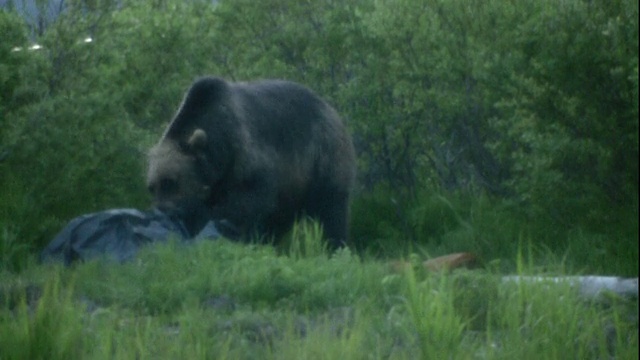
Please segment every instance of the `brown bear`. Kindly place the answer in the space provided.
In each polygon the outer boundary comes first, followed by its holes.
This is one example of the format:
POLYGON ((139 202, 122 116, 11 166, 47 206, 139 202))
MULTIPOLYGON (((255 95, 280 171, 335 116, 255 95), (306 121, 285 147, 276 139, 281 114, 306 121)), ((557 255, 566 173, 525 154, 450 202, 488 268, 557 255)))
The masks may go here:
POLYGON ((233 238, 246 239, 279 237, 291 228, 296 219, 307 216, 317 220, 321 223, 330 248, 342 247, 347 239, 350 196, 356 176, 356 158, 351 138, 337 112, 328 104, 306 87, 292 82, 273 80, 245 83, 236 83, 213 77, 204 77, 192 84, 175 116, 157 145, 150 150, 147 184, 155 199, 155 205, 162 210, 179 214, 194 232, 210 219, 219 221, 223 235, 233 238))

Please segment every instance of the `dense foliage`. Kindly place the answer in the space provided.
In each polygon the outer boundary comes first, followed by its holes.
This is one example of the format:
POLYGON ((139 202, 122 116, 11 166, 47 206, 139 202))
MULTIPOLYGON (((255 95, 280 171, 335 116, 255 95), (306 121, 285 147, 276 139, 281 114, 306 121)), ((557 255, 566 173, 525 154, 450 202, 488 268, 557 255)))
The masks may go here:
MULTIPOLYGON (((215 74, 234 80, 285 78, 309 85, 337 107, 352 129, 359 156, 360 182, 353 213, 354 239, 367 244, 378 238, 444 241, 450 231, 474 228, 470 238, 485 243, 490 241, 474 221, 474 209, 495 206, 507 217, 523 219, 509 230, 539 223, 544 230, 573 231, 584 228, 593 233, 616 233, 616 238, 600 237, 598 242, 616 241, 617 250, 629 248, 637 268, 638 152, 638 1, 539 0, 470 2, 463 0, 395 0, 299 1, 287 0, 181 1, 69 0, 57 18, 28 23, 13 10, 0 11, 0 224, 4 261, 19 261, 7 255, 19 243, 38 249, 72 216, 113 207, 148 207, 143 184, 145 149, 157 138, 179 104, 184 90, 198 75, 215 74), (469 206, 470 198, 494 204, 469 206)), ((514 242, 520 234, 514 230, 504 235, 514 242)), ((552 234, 547 241, 563 238, 552 234)))

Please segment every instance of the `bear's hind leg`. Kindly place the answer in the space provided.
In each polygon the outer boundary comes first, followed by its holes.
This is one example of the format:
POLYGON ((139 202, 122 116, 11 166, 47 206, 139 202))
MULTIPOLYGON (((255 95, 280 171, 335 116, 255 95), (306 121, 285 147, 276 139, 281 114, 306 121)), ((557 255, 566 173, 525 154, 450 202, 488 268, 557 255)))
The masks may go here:
POLYGON ((330 191, 314 191, 309 198, 306 211, 307 215, 320 222, 323 227, 324 238, 327 240, 328 247, 332 251, 347 245, 348 233, 349 205, 349 193, 333 189, 330 191))

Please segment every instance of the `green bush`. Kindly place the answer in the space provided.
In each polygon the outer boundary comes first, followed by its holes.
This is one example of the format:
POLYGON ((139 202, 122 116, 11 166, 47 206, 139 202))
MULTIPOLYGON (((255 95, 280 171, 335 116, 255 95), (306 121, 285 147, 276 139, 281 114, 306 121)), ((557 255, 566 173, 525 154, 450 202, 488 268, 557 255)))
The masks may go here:
POLYGON ((0 224, 34 250, 40 248, 70 217, 111 207, 145 207, 149 205, 143 189, 144 150, 158 138, 180 102, 183 93, 195 77, 209 73, 240 81, 258 78, 285 78, 305 83, 335 105, 351 128, 359 159, 359 184, 352 211, 352 237, 357 248, 375 253, 399 254, 429 243, 442 251, 473 247, 477 250, 508 249, 522 237, 560 248, 567 247, 567 233, 579 229, 596 234, 623 234, 624 243, 636 241, 638 200, 638 3, 631 0, 607 2, 531 0, 515 3, 493 0, 471 4, 463 0, 398 0, 301 3, 289 0, 204 2, 171 0, 162 2, 104 1, 89 5, 70 1, 66 12, 31 36, 43 48, 37 51, 11 51, 15 46, 28 47, 27 26, 12 12, 2 11, 0 18, 3 40, 0 46, 0 172, 0 224), (480 212, 487 222, 472 220, 480 212), (489 205, 478 194, 491 198, 489 205))

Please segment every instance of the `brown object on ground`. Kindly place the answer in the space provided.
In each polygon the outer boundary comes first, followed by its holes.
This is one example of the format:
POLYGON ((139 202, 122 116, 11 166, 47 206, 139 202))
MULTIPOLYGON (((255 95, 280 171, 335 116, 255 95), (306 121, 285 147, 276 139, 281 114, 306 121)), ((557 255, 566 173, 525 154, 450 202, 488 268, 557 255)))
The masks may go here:
POLYGON ((428 260, 424 261, 423 265, 425 269, 432 271, 451 270, 455 268, 474 268, 479 265, 479 261, 477 257, 473 254, 464 252, 465 253, 456 253, 438 257, 428 260))
MULTIPOLYGON (((465 253, 456 253, 442 256, 427 260, 422 262, 422 266, 429 271, 434 271, 451 270, 457 268, 469 268, 467 269, 477 268, 481 263, 475 254, 463 252, 465 253)), ((412 266, 411 262, 402 260, 392 261, 390 265, 391 269, 395 272, 402 272, 412 266)))

